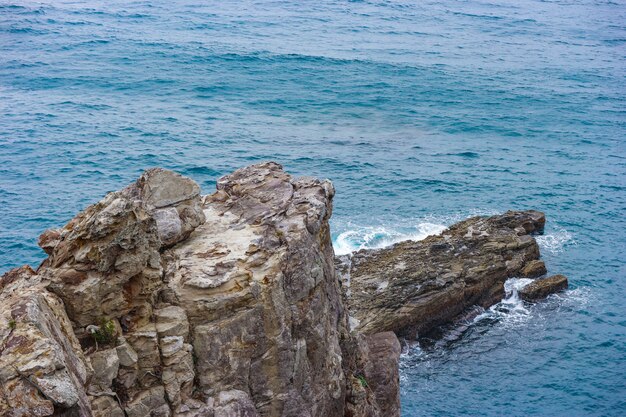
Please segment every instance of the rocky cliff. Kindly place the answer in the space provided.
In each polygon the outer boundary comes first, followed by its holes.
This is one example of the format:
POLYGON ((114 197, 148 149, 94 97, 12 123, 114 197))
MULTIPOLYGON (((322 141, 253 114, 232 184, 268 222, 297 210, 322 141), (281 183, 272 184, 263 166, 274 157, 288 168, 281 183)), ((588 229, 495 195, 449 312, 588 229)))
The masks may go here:
POLYGON ((0 279, 0 416, 111 416, 118 417, 196 416, 219 417, 252 416, 311 417, 322 416, 399 416, 398 363, 401 348, 396 334, 412 337, 448 320, 474 304, 488 306, 502 298, 504 278, 542 267, 531 263, 539 257, 536 241, 528 234, 543 227, 543 216, 537 212, 510 213, 489 219, 473 218, 421 243, 406 242, 382 251, 364 251, 338 261, 341 273, 337 275, 329 228, 334 190, 331 182, 290 176, 276 163, 265 163, 244 168, 218 180, 216 193, 202 197, 197 183, 170 171, 155 168, 144 173, 136 182, 84 210, 61 229, 45 231, 38 243, 49 256, 36 271, 27 266, 10 271, 0 279))

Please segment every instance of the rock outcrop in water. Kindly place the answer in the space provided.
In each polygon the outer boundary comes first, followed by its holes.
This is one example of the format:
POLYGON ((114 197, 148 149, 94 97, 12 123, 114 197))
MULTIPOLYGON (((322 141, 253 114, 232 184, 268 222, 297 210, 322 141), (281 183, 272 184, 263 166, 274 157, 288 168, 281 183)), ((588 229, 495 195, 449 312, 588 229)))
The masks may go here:
POLYGON ((359 251, 349 256, 340 257, 337 261, 340 274, 349 292, 349 308, 353 330, 367 334, 388 331, 413 339, 439 325, 450 321, 466 309, 474 305, 489 307, 504 298, 504 283, 508 278, 516 276, 538 262, 539 248, 531 233, 542 231, 545 223, 545 215, 536 211, 512 212, 486 218, 475 217, 456 224, 436 236, 431 236, 421 241, 405 241, 384 249, 359 251))
MULTIPOLYGON (((1 415, 160 416, 341 416, 348 407, 359 415, 379 415, 390 406, 378 406, 375 400, 384 387, 373 392, 358 379, 368 377, 370 384, 398 377, 396 366, 379 368, 367 358, 383 352, 386 338, 360 339, 348 333, 344 302, 335 273, 328 221, 331 214, 334 191, 331 182, 308 178, 293 179, 278 164, 268 163, 245 168, 219 180, 215 194, 201 198, 198 186, 188 178, 160 169, 147 171, 136 183, 119 192, 112 193, 71 220, 64 228, 43 233, 39 243, 49 256, 36 273, 26 266, 3 276, 0 313, 5 324, 1 331, 2 361, 0 409, 1 415), (341 349, 353 349, 348 356, 341 349)), ((390 360, 398 362, 395 345, 390 360)))
POLYGON ((509 213, 487 219, 472 218, 422 242, 405 242, 380 251, 360 251, 342 266, 343 285, 336 275, 329 226, 334 190, 330 181, 291 177, 275 162, 246 167, 218 180, 216 193, 202 197, 196 182, 167 170, 149 170, 133 184, 81 212, 62 229, 45 231, 39 243, 49 256, 36 271, 27 266, 7 272, 0 281, 0 416, 82 416, 147 417, 172 416, 399 417, 398 338, 428 329, 449 320, 473 304, 488 306, 502 298, 504 278, 517 274, 539 256, 537 244, 529 234, 543 227, 544 216, 537 212, 509 213), (355 328, 349 330, 349 312, 355 328))
POLYGON ((556 275, 544 278, 535 280, 518 291, 519 297, 526 301, 533 302, 546 297, 551 294, 562 291, 568 288, 568 279, 563 275, 556 275))

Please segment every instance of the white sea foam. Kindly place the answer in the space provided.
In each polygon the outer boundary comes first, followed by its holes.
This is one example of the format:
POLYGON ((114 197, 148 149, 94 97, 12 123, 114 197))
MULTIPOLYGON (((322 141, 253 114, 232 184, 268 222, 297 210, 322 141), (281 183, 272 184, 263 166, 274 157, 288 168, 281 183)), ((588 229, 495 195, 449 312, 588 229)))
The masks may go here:
POLYGON ((532 279, 526 278, 511 278, 506 281, 504 285, 506 295, 506 299, 515 298, 513 299, 518 299, 518 291, 533 281, 532 279))
POLYGON ((333 244, 336 255, 345 255, 363 249, 376 249, 385 247, 402 241, 409 240, 419 241, 427 237, 427 236, 440 234, 447 227, 444 225, 427 222, 423 222, 411 227, 400 230, 392 227, 382 226, 354 226, 340 234, 334 239, 333 244))
POLYGON ((551 233, 543 235, 535 236, 536 240, 539 245, 542 252, 546 251, 552 254, 557 254, 562 253, 567 245, 576 243, 571 233, 564 229, 558 229, 551 233))
POLYGON ((474 323, 484 319, 495 319, 506 325, 514 325, 526 321, 530 316, 530 312, 518 295, 519 290, 534 280, 523 278, 510 278, 505 283, 505 298, 488 309, 483 313, 479 315, 474 319, 474 323))
MULTIPOLYGON (((449 214, 444 216, 435 215, 412 219, 406 218, 398 218, 386 224, 366 226, 338 220, 341 233, 333 239, 333 245, 336 255, 346 255, 362 249, 379 249, 406 240, 419 241, 431 235, 438 235, 450 225, 473 216, 489 216, 499 213, 495 210, 473 209, 473 210, 449 214)), ((338 223, 334 223, 334 228, 338 223)))

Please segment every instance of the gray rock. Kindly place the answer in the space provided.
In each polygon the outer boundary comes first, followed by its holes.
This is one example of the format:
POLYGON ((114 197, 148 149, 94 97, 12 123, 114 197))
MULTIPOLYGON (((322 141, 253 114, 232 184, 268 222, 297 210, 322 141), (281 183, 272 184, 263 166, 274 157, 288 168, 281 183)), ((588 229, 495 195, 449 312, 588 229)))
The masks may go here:
POLYGON ((127 340, 130 345, 137 354, 138 382, 141 387, 150 387, 158 384, 160 379, 161 361, 157 334, 153 322, 137 330, 126 335, 127 340))
POLYGON ((175 306, 168 306, 163 308, 155 310, 154 313, 156 320, 156 329, 159 337, 174 336, 181 336, 185 339, 189 333, 189 324, 185 310, 181 307, 175 306))
POLYGON ((114 397, 105 395, 95 397, 90 397, 90 402, 94 417, 125 417, 125 414, 114 397))
POLYGON ((234 390, 220 392, 215 402, 214 417, 261 417, 257 410, 248 394, 242 391, 234 390))
POLYGON ((190 399, 193 389, 193 385, 195 377, 195 372, 193 360, 193 347, 189 344, 184 343, 175 352, 168 355, 162 355, 163 367, 162 379, 169 402, 176 408, 182 403, 190 399))
POLYGON ((184 341, 183 337, 179 336, 168 336, 160 339, 159 341, 161 356, 164 357, 170 357, 178 352, 182 349, 184 345, 184 341))
POLYGON ((77 386, 66 368, 50 374, 40 375, 36 373, 30 377, 30 381, 43 394, 55 404, 64 408, 70 408, 77 404, 80 399, 82 391, 82 387, 77 386))
POLYGON ((128 344, 124 338, 119 338, 122 340, 118 340, 118 346, 116 347, 117 355, 119 359, 119 365, 126 367, 132 367, 136 365, 138 360, 138 356, 132 347, 128 344))
POLYGON ((138 366, 136 365, 130 367, 120 367, 117 377, 115 381, 119 386, 124 388, 127 391, 132 389, 138 386, 137 382, 139 374, 138 366))
POLYGON ((168 208, 153 210, 153 216, 156 222, 158 233, 161 240, 164 245, 169 246, 178 242, 182 234, 183 229, 183 225, 176 208, 172 207, 168 208))
POLYGON ((201 205, 200 188, 193 180, 171 171, 158 168, 154 168, 147 171, 132 185, 121 191, 136 201, 155 219, 158 234, 164 246, 170 246, 187 238, 194 229, 204 222, 204 215, 201 205))
POLYGON ((120 362, 116 348, 109 349, 98 351, 89 356, 94 373, 92 378, 91 383, 96 391, 105 390, 110 387, 114 379, 118 373, 120 362))
POLYGON ((174 206, 182 202, 199 197, 200 193, 200 187, 194 181, 175 172, 159 168, 154 168, 148 170, 131 186, 125 190, 130 195, 140 200, 147 209, 155 209, 174 206))
POLYGON ((125 405, 125 410, 127 417, 154 417, 159 416, 168 417, 170 412, 165 399, 165 391, 163 386, 155 386, 153 388, 140 392, 130 401, 125 405))

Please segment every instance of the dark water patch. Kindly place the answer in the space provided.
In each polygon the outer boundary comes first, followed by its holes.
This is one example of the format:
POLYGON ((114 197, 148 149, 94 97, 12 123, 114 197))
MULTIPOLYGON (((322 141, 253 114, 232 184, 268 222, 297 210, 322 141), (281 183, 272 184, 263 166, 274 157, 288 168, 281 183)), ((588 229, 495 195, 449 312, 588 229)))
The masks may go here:
POLYGON ((468 152, 450 153, 445 154, 445 156, 456 156, 461 157, 467 159, 476 159, 480 157, 479 153, 467 151, 468 152))
POLYGON ((183 171, 185 174, 190 176, 194 178, 198 177, 199 178, 217 178, 223 175, 223 173, 214 169, 204 166, 196 166, 194 167, 184 168, 183 171))

